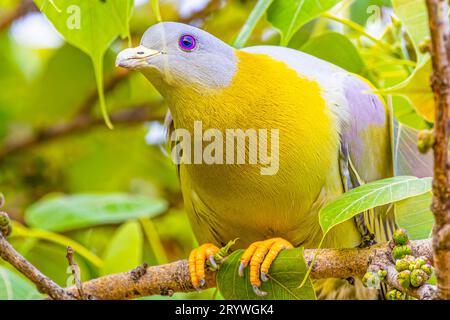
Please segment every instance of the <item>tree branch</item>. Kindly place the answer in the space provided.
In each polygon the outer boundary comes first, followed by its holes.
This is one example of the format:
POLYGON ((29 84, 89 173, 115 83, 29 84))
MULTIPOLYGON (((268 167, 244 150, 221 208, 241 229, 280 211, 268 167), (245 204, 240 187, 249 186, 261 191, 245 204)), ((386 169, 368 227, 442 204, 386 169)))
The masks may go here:
POLYGON ((81 300, 85 300, 86 296, 83 291, 83 287, 80 276, 80 271, 78 266, 75 261, 73 256, 74 252, 72 247, 68 246, 67 248, 67 252, 66 257, 68 261, 71 272, 74 278, 74 282, 77 289, 77 294, 79 299, 81 300))
MULTIPOLYGON (((187 259, 163 265, 143 268, 139 267, 139 273, 135 270, 106 276, 85 282, 83 286, 84 292, 99 299, 115 300, 128 299, 152 295, 171 295, 176 292, 192 292, 197 290, 191 285, 187 259)), ((396 279, 397 272, 389 258, 391 250, 388 244, 381 244, 368 248, 360 249, 356 248, 350 249, 306 249, 304 255, 306 261, 309 265, 317 253, 316 261, 311 273, 311 279, 337 278, 362 277, 370 265, 375 264, 387 265, 387 281, 389 285, 401 289, 396 279)), ((431 240, 411 241, 412 252, 414 255, 432 257, 431 240)), ((419 299, 427 299, 434 294, 435 288, 430 285, 425 285, 417 289, 408 289, 408 294, 419 299)), ((216 287, 215 273, 207 271, 205 289, 216 287)), ((77 295, 76 286, 66 289, 72 294, 77 295)))
POLYGON ((447 50, 450 46, 450 31, 448 15, 448 7, 447 0, 427 0, 429 23, 431 34, 431 52, 433 63, 433 73, 431 81, 435 99, 435 122, 434 169, 432 210, 435 217, 435 224, 433 230, 433 250, 434 264, 437 278, 438 296, 441 299, 450 299, 450 177, 448 167, 448 140, 449 128, 448 113, 450 109, 450 69, 449 54, 447 50))
MULTIPOLYGON (((10 221, 8 216, 5 212, 0 212, 0 257, 9 263, 35 284, 37 288, 40 292, 49 295, 52 299, 65 300, 74 300, 75 296, 68 291, 60 287, 48 277, 43 274, 12 247, 5 237, 10 233, 10 221)), ((0 208, 3 204, 3 196, 0 196, 0 208)))
MULTIPOLYGON (((37 285, 38 289, 47 294, 53 299, 88 299, 121 300, 153 295, 171 295, 176 292, 190 292, 196 290, 191 283, 187 259, 159 266, 149 266, 144 264, 130 271, 101 277, 81 284, 77 267, 73 259, 73 252, 69 246, 67 257, 77 284, 67 289, 62 289, 33 266, 10 245, 5 238, 10 229, 4 227, 10 223, 8 216, 0 211, 0 256, 37 285)), ((436 288, 428 284, 415 289, 403 289, 397 281, 397 273, 392 260, 390 243, 385 243, 366 248, 334 249, 306 249, 303 255, 308 266, 315 260, 310 276, 314 279, 362 277, 369 268, 380 267, 387 271, 386 281, 390 286, 406 292, 410 295, 419 299, 430 299, 436 295, 436 288)), ((431 239, 410 242, 412 255, 417 256, 424 256, 431 260, 432 256, 432 248, 431 239)), ((216 272, 206 271, 206 281, 204 289, 216 287, 216 272)), ((4 202, 0 197, 0 204, 4 202)))
MULTIPOLYGON (((12 141, 4 146, 0 151, 0 160, 12 154, 34 146, 76 133, 89 130, 96 126, 103 125, 104 121, 103 118, 97 117, 90 115, 81 114, 70 121, 63 123, 54 125, 37 131, 32 135, 22 140, 16 141, 12 141)), ((157 120, 162 121, 164 117, 152 114, 152 111, 162 106, 163 102, 162 101, 151 105, 142 105, 117 111, 111 114, 110 119, 117 124, 132 124, 141 123, 147 121, 153 121, 157 120)))
MULTIPOLYGON (((77 111, 73 118, 63 123, 61 123, 45 128, 36 129, 34 133, 27 137, 17 141, 15 139, 5 143, 0 150, 0 161, 4 158, 10 155, 49 141, 91 129, 96 126, 105 124, 103 118, 93 116, 91 113, 98 100, 98 93, 96 89, 88 95, 77 111)), ((151 104, 146 104, 122 109, 111 114, 111 120, 118 124, 136 124, 148 121, 158 120, 163 122, 164 118, 150 113, 163 105, 162 100, 151 104)), ((129 77, 129 71, 125 70, 117 73, 108 80, 105 84, 104 90, 105 94, 112 91, 126 79, 129 77)))

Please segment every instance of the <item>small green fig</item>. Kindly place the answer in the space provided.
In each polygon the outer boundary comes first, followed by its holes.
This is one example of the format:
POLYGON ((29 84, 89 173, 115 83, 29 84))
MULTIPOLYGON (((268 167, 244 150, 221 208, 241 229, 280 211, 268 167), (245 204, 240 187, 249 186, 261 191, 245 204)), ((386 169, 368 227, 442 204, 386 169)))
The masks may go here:
POLYGON ((410 263, 404 258, 402 259, 398 259, 395 264, 395 267, 398 272, 404 271, 405 270, 409 270, 409 267, 410 263))
POLYGON ((417 146, 420 153, 425 154, 432 148, 435 143, 435 138, 432 130, 423 130, 418 133, 418 139, 417 146))
POLYGON ((404 229, 400 228, 395 231, 393 235, 393 239, 396 245, 406 245, 409 241, 409 237, 408 232, 404 229))
POLYGON ((398 290, 394 289, 389 291, 388 291, 386 295, 386 299, 389 300, 396 300, 396 291, 398 290))
POLYGON ((4 212, 0 212, 0 227, 3 227, 9 224, 10 222, 9 216, 4 212))
POLYGON ((428 261, 427 257, 421 256, 422 257, 418 257, 416 260, 416 264, 417 262, 420 267, 426 264, 428 261))
POLYGON ((411 272, 411 285, 414 287, 419 287, 423 285, 428 281, 429 277, 429 276, 424 270, 420 269, 416 269, 411 272))
POLYGON ((405 300, 406 298, 406 294, 396 289, 394 289, 387 292, 386 296, 387 300, 405 300))
POLYGON ((387 271, 383 269, 380 269, 377 273, 379 277, 380 281, 382 281, 386 278, 387 274, 387 271))
POLYGON ((421 266, 421 270, 425 271, 426 274, 431 277, 431 276, 433 273, 434 269, 431 265, 427 264, 425 264, 421 266))
POLYGON ((406 289, 407 288, 410 286, 410 278, 411 272, 408 270, 403 270, 405 271, 401 271, 397 276, 397 280, 400 285, 404 288, 406 289))
POLYGON ((378 275, 373 272, 369 271, 370 272, 366 272, 362 280, 363 284, 367 287, 373 287, 377 285, 377 281, 379 284, 378 277, 379 279, 378 275))
POLYGON ((399 300, 406 300, 406 294, 401 291, 397 290, 396 295, 396 299, 399 300))
POLYGON ((403 245, 401 246, 397 246, 393 248, 392 253, 392 257, 397 260, 398 259, 400 259, 407 255, 410 255, 411 253, 411 247, 408 245, 403 245))
POLYGON ((424 54, 429 53, 430 51, 431 42, 430 37, 426 37, 419 45, 419 51, 424 54))
POLYGON ((6 237, 11 233, 12 229, 11 222, 8 215, 4 212, 1 212, 0 210, 0 232, 6 237))

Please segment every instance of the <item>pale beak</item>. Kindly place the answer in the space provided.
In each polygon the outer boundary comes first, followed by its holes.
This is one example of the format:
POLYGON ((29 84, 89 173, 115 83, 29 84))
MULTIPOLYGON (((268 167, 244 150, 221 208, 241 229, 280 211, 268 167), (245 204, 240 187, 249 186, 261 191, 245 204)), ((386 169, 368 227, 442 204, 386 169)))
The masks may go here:
POLYGON ((124 50, 119 53, 116 59, 116 66, 131 69, 136 69, 145 66, 149 64, 147 60, 149 58, 161 54, 161 52, 156 50, 150 49, 142 45, 135 48, 128 48, 124 50))

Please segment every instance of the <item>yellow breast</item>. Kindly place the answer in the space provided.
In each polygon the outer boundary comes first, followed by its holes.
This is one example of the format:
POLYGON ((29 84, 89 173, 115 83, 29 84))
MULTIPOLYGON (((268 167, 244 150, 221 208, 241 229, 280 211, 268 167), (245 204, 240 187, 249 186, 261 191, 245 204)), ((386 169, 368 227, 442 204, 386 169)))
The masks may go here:
POLYGON ((317 82, 302 77, 282 62, 276 61, 265 55, 258 55, 237 51, 238 69, 230 86, 224 89, 211 91, 199 91, 185 88, 174 93, 171 108, 176 128, 184 128, 192 132, 194 121, 202 121, 203 129, 214 128, 224 132, 227 129, 279 129, 279 171, 274 176, 262 176, 258 165, 185 165, 180 169, 184 193, 195 193, 207 206, 207 219, 215 221, 224 228, 223 232, 231 228, 250 237, 260 237, 262 233, 298 233, 299 226, 317 228, 317 213, 313 208, 331 174, 338 182, 338 131, 317 82))

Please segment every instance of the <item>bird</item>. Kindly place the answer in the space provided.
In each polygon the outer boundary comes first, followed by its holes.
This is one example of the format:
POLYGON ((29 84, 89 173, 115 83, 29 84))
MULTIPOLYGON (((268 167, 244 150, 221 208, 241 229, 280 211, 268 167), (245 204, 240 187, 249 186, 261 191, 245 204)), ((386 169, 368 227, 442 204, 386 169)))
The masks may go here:
MULTIPOLYGON (((239 274, 250 268, 250 282, 255 293, 260 296, 268 295, 261 289, 262 281, 267 281, 271 265, 281 251, 295 247, 316 248, 323 236, 319 223, 319 210, 347 191, 365 183, 393 176, 392 114, 389 108, 367 80, 328 62, 294 49, 277 46, 258 46, 236 49, 209 33, 196 27, 176 22, 159 22, 146 30, 138 47, 125 49, 117 55, 116 66, 141 72, 161 94, 169 108, 168 118, 173 130, 182 129, 193 135, 196 122, 201 122, 203 129, 214 129, 223 134, 228 128, 278 130, 278 167, 275 174, 261 174, 262 163, 178 163, 177 167, 185 206, 193 230, 200 246, 192 251, 189 257, 189 270, 193 286, 200 290, 205 284, 205 264, 208 260, 215 266, 214 256, 228 241, 239 238, 236 248, 246 249, 240 260, 239 274)), ((326 236, 322 246, 333 248, 356 247, 389 238, 395 228, 392 208, 385 206, 366 212, 335 227, 326 236)))

